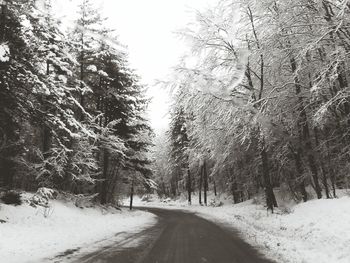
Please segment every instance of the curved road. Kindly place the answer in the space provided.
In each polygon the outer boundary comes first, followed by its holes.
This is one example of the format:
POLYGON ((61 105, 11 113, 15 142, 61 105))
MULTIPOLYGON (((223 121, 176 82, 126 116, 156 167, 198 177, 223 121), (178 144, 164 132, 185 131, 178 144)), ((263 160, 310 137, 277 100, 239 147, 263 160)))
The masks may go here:
POLYGON ((119 243, 112 246, 106 247, 99 251, 85 255, 73 262, 86 263, 98 262, 103 263, 144 263, 272 263, 258 254, 258 252, 242 240, 237 233, 226 229, 199 217, 192 213, 176 210, 170 210, 151 208, 147 208, 146 210, 155 214, 159 217, 159 221, 155 226, 145 230, 140 233, 130 236, 125 239, 125 243, 141 238, 142 242, 135 247, 131 246, 128 248, 118 249, 119 243))

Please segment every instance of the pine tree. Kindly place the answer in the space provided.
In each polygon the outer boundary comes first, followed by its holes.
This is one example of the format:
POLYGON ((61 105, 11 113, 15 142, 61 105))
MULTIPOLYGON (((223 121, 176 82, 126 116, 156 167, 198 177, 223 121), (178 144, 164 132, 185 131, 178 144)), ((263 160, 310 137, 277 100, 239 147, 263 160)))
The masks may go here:
MULTIPOLYGON (((91 87, 89 79, 91 77, 89 73, 94 73, 96 68, 94 58, 100 45, 98 40, 106 35, 103 35, 103 20, 100 14, 94 6, 91 0, 82 0, 78 8, 78 18, 75 22, 75 27, 70 36, 72 43, 74 44, 73 51, 79 64, 76 70, 77 77, 79 75, 80 90, 78 95, 80 104, 84 110, 88 108, 88 102, 86 102, 86 97, 88 93, 91 93, 91 87)), ((85 115, 82 109, 80 109, 80 120, 84 120, 85 115)))
POLYGON ((133 172, 142 174, 143 179, 149 177, 150 171, 148 167, 149 161, 145 155, 150 144, 149 135, 150 129, 146 121, 143 117, 147 101, 143 99, 142 88, 138 83, 138 79, 125 65, 126 61, 122 54, 111 47, 101 54, 103 54, 104 67, 102 72, 109 76, 104 86, 102 94, 101 90, 96 92, 99 108, 103 115, 104 120, 99 122, 105 125, 112 122, 112 134, 117 138, 123 142, 124 147, 123 154, 114 154, 110 151, 106 151, 106 145, 102 146, 103 150, 103 172, 102 179, 104 180, 101 187, 101 199, 102 203, 113 201, 116 185, 122 178, 122 170, 127 171, 126 174, 133 172))
POLYGON ((180 107, 175 109, 171 120, 170 131, 171 150, 170 154, 173 164, 173 176, 176 189, 178 184, 180 180, 185 181, 185 188, 187 189, 188 199, 189 204, 191 204, 192 182, 191 174, 189 164, 189 157, 187 151, 189 144, 189 139, 187 133, 186 120, 186 116, 183 108, 180 107))

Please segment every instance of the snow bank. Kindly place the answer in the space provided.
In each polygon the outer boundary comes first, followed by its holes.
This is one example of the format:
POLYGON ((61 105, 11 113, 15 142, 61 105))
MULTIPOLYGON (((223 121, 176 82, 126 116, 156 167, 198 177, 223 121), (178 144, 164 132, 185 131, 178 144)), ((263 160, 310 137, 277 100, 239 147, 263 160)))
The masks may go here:
POLYGON ((215 222, 222 223, 233 227, 239 231, 244 239, 252 245, 256 247, 268 257, 278 262, 289 263, 350 263, 350 197, 343 197, 338 199, 323 200, 315 200, 299 204, 289 209, 277 209, 275 214, 268 213, 266 208, 252 200, 236 205, 232 205, 227 199, 222 201, 223 206, 217 207, 207 207, 196 205, 188 206, 184 200, 160 202, 158 201, 146 203, 140 200, 136 200, 139 205, 165 207, 176 209, 187 209, 195 212, 199 215, 215 222))
POLYGON ((17 207, 0 204, 0 219, 8 221, 0 225, 0 261, 8 263, 27 262, 40 262, 52 257, 67 250, 91 245, 94 242, 112 237, 115 242, 115 234, 122 232, 128 232, 141 231, 143 228, 155 223, 156 220, 154 215, 149 213, 138 211, 130 212, 126 210, 121 211, 115 210, 107 210, 100 208, 87 208, 81 209, 74 206, 73 204, 60 201, 51 201, 51 208, 47 209, 42 207, 34 208, 26 204, 17 207))

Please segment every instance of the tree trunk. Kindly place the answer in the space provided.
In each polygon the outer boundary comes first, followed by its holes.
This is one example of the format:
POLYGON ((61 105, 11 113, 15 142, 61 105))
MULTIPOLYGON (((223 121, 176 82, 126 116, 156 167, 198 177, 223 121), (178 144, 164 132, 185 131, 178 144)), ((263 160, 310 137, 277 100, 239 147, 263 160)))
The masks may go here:
POLYGON ((115 199, 114 198, 116 190, 118 184, 119 174, 120 164, 112 163, 109 160, 108 171, 109 169, 108 177, 109 181, 107 195, 107 200, 110 202, 114 203, 115 199), (113 167, 112 169, 109 167, 113 167))
POLYGON ((107 196, 108 190, 108 171, 109 159, 109 155, 107 149, 104 149, 103 160, 103 165, 102 184, 100 194, 100 200, 101 204, 106 204, 108 200, 107 196))
POLYGON ((175 183, 173 179, 170 184, 171 189, 171 193, 173 197, 176 197, 177 196, 176 185, 176 181, 175 183))
POLYGON ((300 193, 304 202, 307 202, 308 198, 308 195, 305 188, 305 179, 303 178, 303 174, 301 158, 301 153, 302 151, 300 147, 299 146, 297 152, 294 152, 294 150, 292 148, 290 149, 294 158, 296 171, 297 171, 297 178, 295 178, 300 193))
POLYGON ((81 45, 82 45, 80 53, 80 90, 81 88, 80 95, 80 104, 82 108, 81 110, 80 121, 84 121, 84 112, 83 112, 85 101, 84 94, 83 89, 84 91, 84 82, 83 84, 84 78, 84 61, 85 57, 84 42, 84 34, 82 34, 81 39, 81 45))
POLYGON ((233 182, 232 182, 231 186, 231 190, 233 198, 234 204, 240 203, 239 202, 239 198, 237 188, 237 182, 235 181, 233 182))
POLYGON ((190 206, 191 204, 191 196, 192 188, 191 190, 192 183, 190 170, 191 169, 187 168, 187 179, 188 177, 187 182, 188 198, 188 202, 190 206))
POLYGON ((133 203, 134 189, 134 180, 133 178, 131 182, 130 197, 130 203, 129 208, 131 211, 133 207, 133 203))
POLYGON ((205 166, 201 166, 199 181, 199 204, 202 205, 202 192, 203 176, 203 167, 205 166))
MULTIPOLYGON (((328 181, 326 169, 323 161, 322 156, 319 149, 320 160, 319 161, 321 169, 322 177, 322 181, 325 191, 327 200, 328 199, 330 199, 330 193, 328 183, 328 181)), ((314 128, 315 140, 316 147, 320 148, 319 147, 320 143, 319 142, 319 132, 317 128, 314 128)))
POLYGON ((336 178, 335 173, 332 167, 330 167, 330 178, 332 189, 333 198, 337 198, 336 191, 336 178))
POLYGON ((297 65, 295 59, 292 57, 290 60, 292 71, 294 75, 294 81, 296 94, 298 97, 298 111, 300 112, 300 116, 298 122, 298 126, 301 127, 302 133, 302 140, 304 143, 304 149, 307 154, 307 158, 310 168, 312 175, 313 180, 315 187, 315 191, 317 195, 318 199, 322 198, 322 191, 319 182, 318 175, 318 171, 315 159, 313 153, 313 147, 310 138, 310 134, 307 115, 305 110, 302 96, 300 95, 301 91, 301 87, 299 78, 297 74, 297 65))
POLYGON ((13 189, 14 183, 14 174, 15 172, 14 167, 14 163, 11 159, 7 158, 2 158, 2 163, 0 158, 0 162, 1 168, 0 174, 0 178, 1 176, 3 179, 3 185, 5 188, 10 190, 13 189), (1 175, 2 173, 2 177, 1 175))
MULTIPOLYGON (((51 132, 50 130, 44 122, 43 135, 43 142, 42 140, 43 146, 43 154, 44 158, 46 158, 48 157, 48 153, 51 147, 51 132)), ((46 67, 46 75, 49 76, 50 74, 50 63, 48 59, 46 62, 47 69, 46 67)), ((45 102, 44 107, 45 112, 49 110, 46 103, 45 102)))
POLYGON ((203 168, 203 172, 204 188, 204 203, 207 207, 207 197, 208 183, 208 179, 206 166, 206 162, 204 160, 203 168))
POLYGON ((213 177, 213 185, 214 195, 217 196, 217 191, 215 179, 213 177))
POLYGON ((308 155, 308 159, 312 175, 314 184, 315 186, 315 191, 317 195, 317 198, 320 199, 322 198, 322 191, 319 182, 318 176, 318 172, 315 160, 314 161, 314 157, 312 153, 309 153, 308 155))
POLYGON ((324 166, 321 162, 322 179, 322 182, 325 190, 326 198, 329 199, 330 199, 330 193, 329 189, 328 182, 326 174, 326 171, 324 166))
POLYGON ((274 207, 277 207, 277 202, 274 194, 270 176, 269 171, 268 157, 267 154, 264 143, 263 141, 263 144, 261 152, 262 165, 263 171, 263 175, 265 187, 265 191, 267 208, 271 210, 273 212, 274 207))

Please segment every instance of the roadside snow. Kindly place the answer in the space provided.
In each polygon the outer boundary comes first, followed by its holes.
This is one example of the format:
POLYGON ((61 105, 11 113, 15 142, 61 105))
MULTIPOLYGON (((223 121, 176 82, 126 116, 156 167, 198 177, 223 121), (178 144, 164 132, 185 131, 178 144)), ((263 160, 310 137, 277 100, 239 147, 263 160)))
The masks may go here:
POLYGON ((338 199, 330 199, 314 200, 296 205, 289 209, 277 209, 275 214, 267 213, 266 208, 252 200, 237 205, 233 205, 226 199, 222 199, 224 205, 219 207, 207 207, 196 205, 188 206, 184 200, 175 202, 169 201, 165 203, 157 201, 148 203, 137 200, 137 205, 150 206, 155 206, 176 209, 185 209, 195 212, 199 215, 212 221, 230 226, 238 230, 246 241, 257 248, 269 258, 277 262, 290 263, 350 263, 350 197, 343 197, 338 199))
POLYGON ((42 262, 66 250, 89 246, 93 243, 105 239, 113 238, 116 242, 116 234, 128 232, 140 231, 144 228, 153 224, 156 222, 156 217, 152 214, 139 211, 130 212, 126 210, 120 211, 113 209, 106 210, 101 208, 77 208, 73 204, 60 201, 51 201, 51 209, 46 209, 42 207, 34 208, 26 204, 17 207, 0 204, 0 219, 8 221, 0 225, 0 261, 8 263, 38 262, 42 262))

